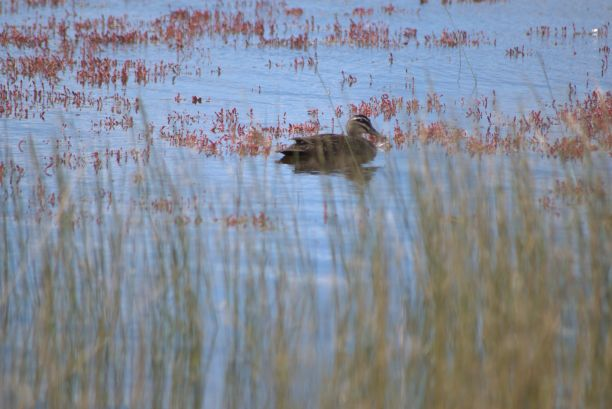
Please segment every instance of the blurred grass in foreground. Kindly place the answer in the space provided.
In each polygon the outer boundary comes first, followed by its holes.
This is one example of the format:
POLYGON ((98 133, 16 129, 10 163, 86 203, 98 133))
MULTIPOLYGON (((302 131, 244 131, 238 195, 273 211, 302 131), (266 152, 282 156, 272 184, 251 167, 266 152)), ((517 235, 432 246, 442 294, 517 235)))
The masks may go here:
MULTIPOLYGON (((396 194, 382 198, 363 188, 359 202, 328 212, 352 215, 353 225, 333 219, 323 227, 328 232, 333 282, 322 287, 310 250, 303 247, 304 235, 297 210, 270 229, 236 228, 197 217, 205 210, 195 207, 189 221, 153 212, 149 207, 127 206, 116 191, 112 200, 95 192, 108 191, 112 174, 98 176, 96 188, 79 187, 59 168, 53 181, 41 176, 32 193, 18 186, 4 173, 0 229, 0 407, 32 407, 340 407, 605 408, 612 402, 612 340, 610 332, 612 202, 603 187, 610 186, 609 164, 594 166, 589 158, 578 168, 588 194, 556 215, 542 207, 527 162, 517 155, 508 171, 480 166, 474 160, 455 158, 432 165, 425 153, 420 163, 412 163, 407 196, 391 184, 403 183, 390 177, 382 180, 396 194), (49 210, 45 192, 58 191, 56 204, 49 210), (82 201, 83 196, 95 197, 93 204, 82 201)), ((133 202, 148 203, 155 197, 177 197, 178 189, 154 151, 150 163, 139 168, 133 184, 133 202)), ((239 199, 226 205, 244 208, 267 201, 256 187, 239 199)), ((558 161, 559 173, 575 179, 558 161)), ((326 195, 333 198, 334 190, 322 183, 326 195)), ((260 180, 262 187, 274 181, 260 180)))

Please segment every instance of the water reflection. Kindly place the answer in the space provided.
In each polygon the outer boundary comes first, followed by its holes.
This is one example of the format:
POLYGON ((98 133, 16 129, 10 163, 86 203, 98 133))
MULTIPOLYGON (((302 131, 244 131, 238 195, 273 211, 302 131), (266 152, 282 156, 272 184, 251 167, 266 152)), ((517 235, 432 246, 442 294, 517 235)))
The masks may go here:
POLYGON ((364 166, 368 161, 350 160, 343 160, 342 158, 333 162, 328 161, 324 162, 319 161, 316 157, 300 158, 289 157, 285 156, 275 163, 290 165, 294 167, 294 173, 298 174, 302 173, 315 174, 327 174, 331 175, 335 174, 344 176, 349 180, 357 184, 362 185, 367 185, 380 167, 378 166, 364 166))

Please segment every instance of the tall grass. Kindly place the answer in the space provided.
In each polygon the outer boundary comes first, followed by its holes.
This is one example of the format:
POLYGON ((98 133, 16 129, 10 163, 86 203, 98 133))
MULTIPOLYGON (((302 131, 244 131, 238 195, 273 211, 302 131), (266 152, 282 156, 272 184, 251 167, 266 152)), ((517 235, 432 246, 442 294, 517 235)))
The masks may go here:
MULTIPOLYGON (((321 226, 327 237, 322 250, 331 260, 322 264, 307 246, 309 233, 296 204, 281 212, 263 192, 278 179, 266 174, 251 188, 242 189, 239 197, 226 198, 214 190, 206 208, 194 206, 181 215, 155 211, 149 204, 160 196, 178 203, 184 190, 153 150, 151 161, 126 177, 125 190, 99 195, 117 188, 111 173, 100 172, 92 187, 59 167, 51 180, 38 168, 33 185, 20 188, 7 172, 3 174, 0 239, 0 407, 43 407, 427 407, 540 408, 573 407, 606 408, 612 401, 612 340, 610 333, 612 203, 609 194, 609 158, 592 158, 573 168, 558 162, 556 172, 570 180, 580 177, 589 188, 583 200, 561 205, 558 214, 544 208, 527 159, 521 156, 489 165, 459 156, 433 161, 426 150, 407 175, 398 175, 390 161, 389 172, 377 174, 375 183, 386 185, 385 196, 369 186, 358 186, 354 202, 339 200, 326 175, 321 177, 329 221, 321 226), (272 221, 263 223, 211 221, 210 213, 221 215, 226 208, 235 213, 265 211, 272 221), (51 191, 57 192, 55 205, 47 200, 51 191)), ((236 184, 240 182, 248 169, 237 171, 236 184)), ((4 162, 12 159, 7 149, 4 162)))

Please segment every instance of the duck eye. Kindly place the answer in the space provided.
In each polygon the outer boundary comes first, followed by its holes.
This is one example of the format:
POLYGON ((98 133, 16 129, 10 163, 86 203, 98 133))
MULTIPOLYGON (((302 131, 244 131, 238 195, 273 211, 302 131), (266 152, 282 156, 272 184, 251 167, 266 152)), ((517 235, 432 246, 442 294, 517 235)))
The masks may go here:
POLYGON ((352 119, 357 122, 358 122, 367 126, 371 125, 370 124, 369 120, 366 117, 362 116, 356 116, 352 119))

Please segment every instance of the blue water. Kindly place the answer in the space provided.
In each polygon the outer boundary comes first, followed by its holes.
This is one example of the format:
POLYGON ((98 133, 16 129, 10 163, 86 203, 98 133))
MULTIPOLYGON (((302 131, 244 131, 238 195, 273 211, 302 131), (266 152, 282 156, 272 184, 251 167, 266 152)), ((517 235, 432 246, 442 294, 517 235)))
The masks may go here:
MULTIPOLYGON (((3 140, 0 146, 0 159, 10 153, 26 171, 20 185, 27 191, 36 185, 31 146, 43 167, 49 163, 56 145, 60 154, 70 153, 82 158, 81 164, 65 171, 77 189, 88 192, 100 177, 110 182, 115 204, 127 213, 139 197, 132 182, 140 167, 131 159, 118 165, 113 158, 105 160, 99 174, 94 171, 92 153, 116 150, 144 149, 144 121, 151 126, 156 161, 163 162, 174 188, 182 198, 197 197, 204 209, 208 198, 215 198, 214 209, 204 215, 210 219, 265 213, 276 226, 297 216, 306 242, 294 244, 310 249, 315 269, 324 275, 331 264, 326 222, 334 221, 328 212, 334 205, 341 209, 356 206, 363 197, 383 197, 395 194, 409 195, 407 179, 411 166, 418 166, 426 149, 433 164, 448 160, 445 149, 411 145, 380 154, 368 167, 365 183, 346 175, 296 172, 291 166, 277 163, 280 155, 241 157, 234 153, 211 157, 190 148, 176 147, 159 137, 162 127, 173 127, 168 118, 171 114, 200 116, 188 129, 201 129, 212 139, 222 136, 211 131, 216 112, 236 108, 239 122, 248 129, 302 123, 311 119, 309 112, 316 109, 322 130, 339 132, 350 111, 349 105, 388 95, 405 101, 416 98, 424 107, 428 94, 436 92, 444 108, 441 113, 408 113, 402 110, 393 118, 372 117, 373 124, 384 134, 392 135, 395 125, 404 129, 417 121, 443 120, 468 130, 485 125, 466 117, 466 110, 476 100, 486 97, 500 118, 510 118, 536 109, 551 114, 552 101, 567 102, 569 85, 574 84, 578 98, 595 89, 611 89, 612 75, 603 69, 600 48, 609 44, 608 33, 612 8, 608 1, 517 1, 443 6, 438 3, 398 5, 391 15, 382 12, 387 1, 367 1, 354 4, 318 1, 290 4, 286 7, 303 7, 302 17, 288 16, 274 5, 263 8, 265 21, 276 21, 276 35, 282 38, 303 33, 305 21, 316 21, 309 38, 318 43, 304 50, 259 45, 257 37, 203 35, 180 51, 161 44, 101 48, 98 55, 123 61, 141 59, 151 66, 162 61, 179 65, 181 70, 158 81, 139 86, 131 73, 129 85, 81 85, 76 82, 76 69, 60 72, 55 88, 81 91, 95 99, 102 96, 103 110, 86 105, 79 109, 56 106, 46 111, 44 119, 32 114, 29 119, 0 118, 3 140), (325 43, 337 20, 346 31, 350 23, 364 20, 367 26, 388 26, 391 39, 409 27, 417 30, 416 40, 388 47, 363 47, 325 43), (427 46, 426 36, 440 36, 442 31, 464 30, 482 43, 457 47, 427 46), (94 124, 109 117, 119 120, 125 112, 134 119, 134 128, 106 130, 94 124), (112 112, 115 93, 134 103, 137 97, 144 109, 112 112), (550 25, 550 37, 527 36, 530 29, 550 25), (505 50, 518 46, 528 51, 525 57, 509 58, 505 50), (295 59, 316 60, 316 67, 294 66, 295 59), (361 18, 351 13, 357 6, 373 12, 361 18), (350 74, 358 80, 352 86, 341 80, 350 74), (192 96, 202 97, 202 104, 192 104, 192 96), (250 207, 235 205, 241 196, 250 207), (336 107, 344 112, 340 118, 334 117, 336 107), (560 36, 562 26, 567 28, 567 36, 560 36)), ((193 11, 206 6, 194 1, 164 2, 109 1, 79 3, 75 6, 31 8, 21 5, 17 13, 2 12, 0 24, 20 27, 65 18, 71 23, 101 16, 127 16, 132 27, 145 27, 156 19, 182 7, 193 11)), ((557 162, 532 154, 532 166, 544 192, 555 178, 549 170, 557 162)), ((244 12, 247 21, 257 14, 252 3, 238 6, 230 2, 206 7, 228 13, 244 12)), ((1 56, 33 55, 40 51, 8 45, 1 56)), ((26 88, 35 82, 39 90, 44 78, 18 78, 26 88)), ((384 209, 389 218, 400 217, 404 209, 384 209)), ((354 220, 353 213, 337 215, 339 224, 354 220)), ((497 164, 507 159, 494 156, 484 160, 497 164)), ((47 182, 53 184, 55 169, 50 167, 47 182)), ((286 143, 289 136, 285 134, 271 144, 286 143)), ((158 196, 169 195, 167 187, 160 186, 158 196)), ((50 39, 50 50, 58 48, 58 39, 50 39)), ((5 86, 15 86, 7 76, 3 78, 5 86)), ((30 112, 38 113, 41 108, 33 104, 30 112)), ((186 213, 195 219, 193 207, 186 213)), ((415 204, 407 197, 408 209, 415 204)))
MULTIPOLYGON (((475 100, 495 96, 499 116, 509 118, 537 109, 551 114, 552 101, 567 102, 569 83, 575 85, 578 98, 595 89, 612 90, 611 71, 603 71, 601 47, 609 46, 609 34, 603 36, 601 28, 610 28, 612 5, 609 1, 543 1, 524 0, 442 6, 439 2, 396 4, 398 10, 389 16, 381 10, 389 1, 332 2, 318 1, 288 3, 287 7, 303 7, 303 16, 297 19, 276 10, 278 36, 285 38, 302 32, 305 21, 313 17, 317 27, 309 36, 319 44, 303 50, 258 45, 258 38, 239 35, 198 37, 183 52, 156 44, 120 47, 102 47, 99 54, 120 60, 142 59, 151 65, 162 61, 181 65, 180 73, 141 86, 135 82, 133 72, 127 85, 82 86, 76 82, 76 70, 62 71, 54 87, 82 91, 94 98, 103 97, 103 111, 87 105, 79 109, 57 106, 46 111, 44 120, 37 115, 24 120, 0 115, 0 162, 10 155, 26 170, 20 186, 28 193, 38 184, 34 163, 47 164, 59 139, 58 153, 70 152, 82 158, 84 164, 64 171, 76 192, 83 192, 85 206, 95 207, 96 182, 102 179, 113 192, 115 205, 128 220, 140 196, 134 181, 141 169, 132 159, 118 165, 112 158, 96 174, 91 154, 109 149, 144 149, 144 122, 152 126, 154 153, 150 165, 154 168, 162 163, 172 187, 188 205, 183 213, 193 220, 199 213, 211 238, 226 234, 230 243, 207 243, 206 263, 222 284, 225 259, 246 246, 261 254, 274 255, 285 252, 308 262, 286 264, 293 285, 307 287, 314 281, 321 298, 321 312, 331 305, 331 291, 342 287, 345 278, 336 275, 342 261, 334 260, 333 247, 345 245, 329 235, 334 224, 350 238, 371 215, 382 215, 387 230, 384 235, 390 255, 400 265, 410 265, 412 229, 392 229, 397 225, 416 226, 409 181, 410 172, 426 160, 443 169, 450 159, 445 149, 416 144, 381 152, 367 167, 365 181, 343 174, 297 172, 289 165, 277 163, 280 154, 241 157, 233 152, 211 157, 190 148, 176 147, 160 137, 160 128, 167 126, 169 113, 199 115, 202 119, 190 129, 202 128, 212 139, 220 136, 210 131, 216 111, 236 108, 240 124, 256 129, 307 122, 310 110, 317 110, 322 130, 339 132, 347 119, 350 105, 387 95, 406 100, 417 98, 423 107, 430 93, 436 92, 444 106, 442 113, 401 113, 387 121, 381 114, 370 119, 383 134, 392 135, 395 125, 405 128, 419 119, 427 123, 441 119, 466 129, 483 126, 466 117, 466 110, 475 100), (372 14, 362 18, 372 24, 387 25, 391 34, 416 27, 418 36, 406 45, 386 47, 324 44, 337 18, 344 29, 361 17, 352 15, 354 7, 372 8, 372 14), (129 129, 99 130, 93 124, 108 117, 119 120, 123 115, 111 111, 115 94, 142 101, 145 114, 129 111, 135 126, 129 129), (263 212, 269 219, 271 229, 250 229, 250 244, 232 242, 239 234, 219 221, 232 216, 252 217, 263 212), (444 30, 464 30, 483 41, 480 45, 448 48, 426 46, 425 35, 439 35, 444 30), (529 28, 551 26, 550 37, 527 36, 529 28), (505 50, 519 46, 527 51, 526 57, 508 58, 505 50), (294 67, 294 60, 316 59, 317 67, 294 67), (568 27, 567 37, 554 37, 554 30, 568 27), (343 72, 358 79, 354 85, 343 82, 343 72), (202 104, 193 105, 192 96, 202 97, 202 104), (344 113, 339 119, 333 114, 339 106, 344 113), (285 233, 297 226, 299 234, 285 233), (197 209, 189 199, 197 197, 197 209), (183 99, 179 104, 175 99, 179 93, 183 99)), ((145 24, 178 8, 196 10, 207 5, 197 1, 143 1, 70 2, 64 7, 28 8, 22 4, 16 14, 2 10, 0 28, 9 24, 18 26, 47 21, 53 16, 74 21, 101 16, 126 16, 134 25, 145 24)), ((546 192, 556 178, 557 160, 530 154, 528 158, 541 192, 546 192)), ((503 155, 472 159, 475 167, 508 170, 511 158, 503 155)), ((221 332, 211 372, 217 375, 223 371, 228 337, 221 332)), ((143 240, 135 240, 135 254, 146 249, 151 232, 138 230, 142 220, 134 218, 130 234, 143 240)), ((221 317, 229 311, 224 287, 215 287, 213 300, 221 317)), ((248 272, 251 265, 277 267, 278 259, 246 260, 237 256, 241 271, 248 272)), ((10 45, 0 49, 0 58, 34 55, 34 50, 10 45)), ((171 186, 153 186, 151 197, 170 197, 171 186)), ((153 285, 144 277, 135 274, 133 292, 153 285)), ((234 2, 208 4, 222 11, 237 11, 234 2)), ((240 7, 250 19, 255 14, 252 1, 240 7)), ((46 183, 54 187, 56 171, 50 167, 46 183)), ((3 72, 0 65, 0 84, 15 86, 3 72)), ((46 80, 19 78, 26 87, 46 80)), ((203 228, 187 229, 194 242, 203 228)), ((272 141, 273 145, 289 142, 286 134, 272 141)), ((209 382, 212 390, 220 390, 220 378, 209 382)), ((610 175, 609 159, 600 163, 610 175)), ((222 400, 213 393, 212 405, 222 400)), ((36 114, 40 109, 35 104, 29 109, 36 114)), ((274 271, 270 271, 270 283, 275 282, 274 271)), ((126 299, 126 312, 134 300, 126 299)), ((53 39, 50 48, 58 47, 53 39)))
MULTIPOLYGON (((388 16, 380 8, 388 2, 363 2, 352 4, 330 4, 315 1, 302 6, 304 13, 299 20, 279 14, 277 21, 281 38, 299 32, 306 18, 313 17, 319 30, 311 34, 311 40, 319 40, 319 46, 301 50, 292 50, 286 47, 257 46, 258 38, 251 38, 248 48, 242 35, 229 36, 226 43, 218 36, 197 38, 187 52, 178 52, 159 45, 135 46, 102 49, 100 55, 113 57, 119 60, 140 58, 153 63, 162 61, 182 64, 181 74, 172 81, 169 76, 164 82, 138 86, 132 78, 127 88, 85 87, 95 96, 107 96, 116 93, 142 98, 150 120, 158 127, 165 123, 168 112, 201 113, 211 116, 220 109, 237 108, 243 123, 252 108, 255 123, 266 126, 275 124, 279 116, 291 123, 306 121, 308 109, 319 109, 322 126, 330 128, 334 107, 343 106, 345 115, 334 123, 336 128, 346 120, 347 104, 387 94, 396 97, 412 98, 412 91, 405 86, 415 80, 414 96, 423 104, 431 91, 440 94, 445 107, 444 117, 468 126, 461 104, 495 92, 498 110, 508 116, 548 106, 553 100, 566 101, 569 83, 575 84, 578 97, 597 87, 609 91, 612 81, 608 71, 601 75, 602 55, 597 50, 608 43, 608 38, 590 35, 591 31, 605 26, 610 21, 611 7, 606 1, 569 2, 529 1, 498 2, 491 4, 455 4, 446 8, 433 1, 422 7, 396 5, 399 10, 388 16), (417 29, 418 46, 412 40, 407 46, 386 48, 364 48, 323 44, 336 17, 345 30, 351 20, 359 21, 360 17, 351 15, 353 7, 371 8, 374 14, 363 17, 372 24, 386 24, 392 34, 408 27, 417 29), (427 47, 423 36, 434 34, 438 36, 444 30, 464 30, 471 34, 481 32, 489 44, 451 48, 427 47), (543 39, 525 34, 529 29, 544 25, 551 26, 551 37, 543 39), (316 57, 317 71, 308 67, 294 69, 293 59, 316 57), (506 49, 522 45, 530 54, 522 58, 508 58, 506 49), (357 78, 354 86, 342 85, 342 71, 357 78), (568 27, 567 38, 554 38, 554 28, 568 27), (190 104, 193 95, 211 99, 201 105, 190 104), (173 100, 179 92, 186 99, 179 105, 173 100), (572 32, 574 25, 578 32, 587 34, 574 37, 572 32), (196 68, 201 68, 201 76, 195 75, 196 68)), ((99 119, 100 113, 87 107, 77 112, 60 109, 47 113, 44 120, 15 121, 3 118, 11 146, 29 134, 47 133, 62 122, 71 124, 76 137, 85 139, 83 150, 98 146, 128 144, 123 132, 104 134, 97 138, 90 138, 91 122, 99 119)), ((198 2, 155 2, 143 8, 139 2, 121 1, 79 5, 69 20, 114 15, 145 22, 182 7, 198 9, 198 2)), ((36 21, 43 22, 51 15, 61 18, 65 12, 62 8, 29 8, 21 6, 19 14, 0 14, 0 24, 30 24, 36 21)), ((58 85, 80 90, 73 72, 61 73, 58 85)), ((392 133, 393 121, 385 122, 380 118, 373 118, 376 126, 386 133, 392 133)), ((32 50, 7 47, 6 52, 12 55, 31 54, 32 50)), ((402 125, 413 118, 400 114, 398 119, 402 125)), ((243 7, 246 17, 253 14, 252 7, 243 7)), ((235 11, 235 7, 227 6, 222 11, 235 11)))
MULTIPOLYGON (((468 130, 485 125, 466 117, 466 110, 475 100, 487 97, 500 118, 510 118, 536 109, 551 114, 552 101, 567 102, 569 85, 574 84, 578 98, 595 89, 611 90, 612 76, 601 68, 603 55, 598 49, 609 44, 609 28, 612 6, 607 1, 515 1, 444 6, 432 1, 425 5, 398 5, 391 15, 382 12, 386 1, 289 3, 286 8, 303 7, 303 15, 297 19, 272 6, 262 8, 275 17, 277 35, 283 39, 303 32, 305 21, 313 19, 316 28, 308 35, 318 43, 304 50, 259 45, 257 37, 206 35, 194 39, 183 51, 159 44, 101 48, 98 55, 117 59, 120 64, 127 59, 141 59, 152 65, 161 61, 180 65, 180 71, 157 82, 137 85, 132 72, 127 88, 120 85, 82 86, 76 82, 76 69, 60 72, 55 88, 82 91, 93 99, 103 98, 102 111, 88 104, 80 108, 56 106, 47 110, 43 121, 37 114, 42 109, 31 103, 29 119, 0 116, 1 133, 0 159, 9 154, 26 170, 21 185, 26 191, 36 185, 31 146, 43 167, 48 164, 56 144, 60 154, 70 152, 83 160, 66 174, 85 192, 101 175, 110 179, 117 205, 129 210, 134 193, 132 181, 139 168, 132 159, 117 165, 112 157, 97 175, 91 154, 109 149, 144 149, 144 121, 151 125, 156 160, 163 161, 175 187, 184 198, 191 195, 221 198, 211 218, 231 215, 244 210, 233 205, 237 197, 247 195, 251 201, 247 214, 267 213, 273 220, 283 220, 289 211, 297 215, 309 241, 305 244, 325 266, 329 261, 327 237, 321 223, 330 200, 356 205, 365 191, 375 197, 406 191, 409 168, 422 159, 422 149, 432 149, 433 162, 447 160, 445 150, 414 145, 381 153, 369 166, 367 183, 360 183, 343 174, 315 174, 295 172, 291 166, 277 163, 280 155, 241 157, 233 153, 210 157, 190 148, 175 147, 159 137, 162 126, 172 127, 168 114, 197 115, 200 121, 186 128, 203 130, 212 140, 221 136, 211 131, 216 112, 236 108, 239 122, 248 129, 302 123, 310 119, 309 111, 317 109, 321 130, 339 132, 349 115, 349 105, 388 95, 406 101, 415 97, 424 107, 428 94, 435 92, 443 105, 443 112, 409 114, 402 110, 387 121, 381 114, 371 119, 383 134, 392 135, 395 125, 404 129, 416 121, 444 120, 468 130), (388 26, 391 39, 409 27, 417 30, 416 40, 388 47, 363 47, 325 43, 337 20, 346 31, 350 23, 364 20, 367 26, 388 26), (106 130, 94 125, 105 118, 120 119, 125 112, 112 112, 114 94, 128 98, 134 104, 137 97, 144 109, 126 111, 134 120, 134 128, 106 130), (464 30, 482 44, 451 47, 427 46, 426 36, 440 36, 443 30, 464 30), (550 37, 527 36, 530 29, 550 25, 550 37), (505 50, 519 46, 528 51, 525 57, 509 58, 505 50), (355 7, 372 8, 372 14, 360 17, 351 13, 355 7), (295 59, 316 60, 316 67, 294 65, 295 59), (343 74, 356 77, 356 84, 343 83, 343 74), (191 104, 192 96, 202 97, 202 104, 191 104), (335 118, 335 108, 341 108, 343 116, 335 118), (562 26, 567 28, 567 36, 560 36, 562 26), (329 199, 327 191, 334 191, 334 199, 329 199)), ((22 4, 16 14, 3 9, 0 25, 20 27, 65 18, 71 23, 101 16, 126 16, 133 27, 147 27, 153 20, 183 7, 193 11, 206 6, 194 1, 161 2, 105 1, 55 7, 29 8, 22 4)), ((243 11, 247 20, 255 17, 254 4, 237 5, 231 2, 207 6, 222 12, 243 11)), ((550 182, 548 169, 556 161, 534 156, 535 175, 541 175, 543 190, 550 182)), ((6 76, 0 78, 6 86, 40 87, 44 78, 19 78, 15 84, 6 76)), ((7 45, 0 56, 33 55, 40 51, 7 45)), ((286 143, 289 135, 284 135, 271 144, 286 143)), ((50 39, 50 50, 58 48, 58 39, 50 39)), ((53 166, 48 171, 50 184, 55 173, 53 166)), ((74 53, 78 65, 80 51, 74 53)))

